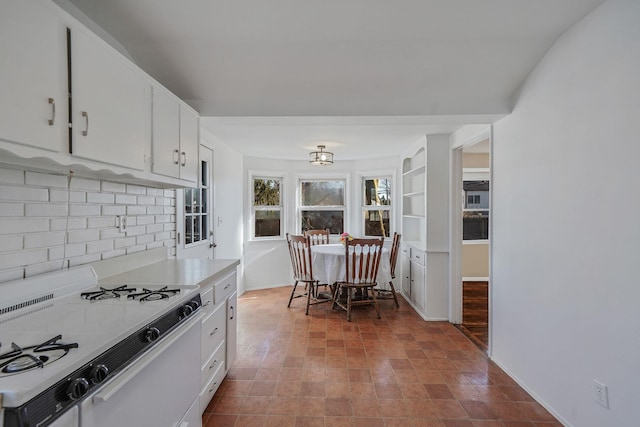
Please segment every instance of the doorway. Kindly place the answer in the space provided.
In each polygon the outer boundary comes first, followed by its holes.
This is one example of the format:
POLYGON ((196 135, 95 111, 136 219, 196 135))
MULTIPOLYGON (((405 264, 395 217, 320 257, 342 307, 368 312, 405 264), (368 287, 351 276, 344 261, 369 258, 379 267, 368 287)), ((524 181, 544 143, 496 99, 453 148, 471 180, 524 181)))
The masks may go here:
POLYGON ((490 301, 489 297, 490 285, 490 240, 491 168, 491 157, 490 132, 488 131, 468 140, 453 150, 452 209, 452 268, 451 272, 452 300, 451 321, 480 348, 488 354, 490 349, 490 301))

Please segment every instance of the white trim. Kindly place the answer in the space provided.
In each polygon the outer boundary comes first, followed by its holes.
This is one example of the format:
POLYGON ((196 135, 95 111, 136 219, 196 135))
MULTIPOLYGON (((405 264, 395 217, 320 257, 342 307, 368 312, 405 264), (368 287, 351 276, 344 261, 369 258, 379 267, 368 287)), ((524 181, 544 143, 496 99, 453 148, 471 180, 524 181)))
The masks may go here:
POLYGON ((475 240, 463 240, 462 243, 464 245, 472 245, 485 244, 489 244, 489 239, 479 239, 475 240))
POLYGON ((449 285, 449 322, 456 324, 462 324, 462 318, 462 252, 463 237, 462 218, 463 207, 461 194, 463 181, 462 167, 463 163, 463 152, 462 148, 454 148, 451 153, 450 195, 451 193, 450 206, 450 232, 449 285))
MULTIPOLYGON (((493 203, 494 191, 490 190, 489 209, 490 214, 489 219, 489 278, 493 277, 493 246, 490 241, 492 240, 492 234, 494 229, 493 218, 494 220, 493 209, 493 203)), ((493 345, 492 341, 493 337, 493 307, 492 298, 493 296, 491 279, 489 279, 489 289, 488 306, 489 310, 488 327, 488 349, 487 354, 491 358, 493 345)), ((493 186, 494 161, 493 150, 493 135, 494 129, 493 125, 490 125, 489 146, 490 174, 490 185, 493 186)))
POLYGON ((463 168, 463 181, 490 181, 490 168, 463 168))
POLYGON ((489 277, 462 277, 462 282, 466 282, 464 281, 471 282, 487 282, 489 281, 489 277))

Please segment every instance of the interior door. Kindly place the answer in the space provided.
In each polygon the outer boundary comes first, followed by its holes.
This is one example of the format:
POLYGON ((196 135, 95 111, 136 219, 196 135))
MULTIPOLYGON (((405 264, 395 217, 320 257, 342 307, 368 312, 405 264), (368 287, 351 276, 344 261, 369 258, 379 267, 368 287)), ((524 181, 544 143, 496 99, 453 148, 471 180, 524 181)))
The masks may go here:
POLYGON ((177 211, 176 216, 177 258, 181 259, 186 258, 201 259, 206 258, 215 259, 215 245, 213 229, 213 150, 200 144, 199 151, 199 174, 197 187, 177 190, 176 195, 176 201, 177 211))

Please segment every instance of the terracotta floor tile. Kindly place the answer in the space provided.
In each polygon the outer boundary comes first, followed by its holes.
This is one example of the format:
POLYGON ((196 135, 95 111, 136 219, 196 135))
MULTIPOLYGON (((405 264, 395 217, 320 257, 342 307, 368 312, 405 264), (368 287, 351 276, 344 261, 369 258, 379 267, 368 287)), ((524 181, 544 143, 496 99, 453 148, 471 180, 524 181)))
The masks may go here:
POLYGON ((348 369, 347 374, 350 382, 372 382, 371 373, 368 369, 348 369))
POLYGON ((270 397, 264 396, 249 396, 244 398, 243 399, 243 404, 241 410, 241 414, 267 414, 270 404, 270 397))
POLYGON ((304 314, 304 300, 295 300, 291 308, 285 307, 292 287, 287 287, 248 292, 238 300, 239 310, 252 315, 238 317, 238 344, 236 361, 202 416, 203 427, 251 426, 262 427, 561 427, 560 423, 472 343, 456 328, 447 322, 425 322, 399 297, 400 308, 396 309, 392 301, 380 301, 381 319, 377 319, 371 306, 354 309, 353 322, 347 322, 344 310, 332 310, 329 303, 312 307, 308 316, 304 314))
POLYGON ((325 416, 353 416, 353 408, 350 399, 336 398, 326 398, 325 401, 325 416))
POLYGON ((375 386, 377 397, 380 399, 401 399, 403 396, 400 388, 397 384, 377 383, 376 382, 375 386))
POLYGON ((295 427, 296 423, 296 416, 288 416, 284 415, 282 416, 268 416, 264 427, 295 427))
POLYGON ((270 400, 270 404, 268 414, 273 415, 287 415, 294 416, 299 413, 300 403, 300 398, 296 397, 272 397, 270 400))
POLYGON ((203 422, 203 427, 234 427, 236 421, 238 417, 237 415, 229 415, 213 414, 208 418, 206 423, 203 422))
POLYGON ((275 388, 274 393, 275 396, 300 396, 301 392, 301 381, 278 381, 275 388))
POLYGON ((296 422, 295 427, 324 427, 324 418, 318 417, 296 417, 296 422))
POLYGON ((301 394, 307 397, 325 397, 325 381, 319 382, 308 382, 306 381, 301 383, 301 391, 300 389, 301 394))
POLYGON ((372 399, 358 398, 352 397, 351 402, 354 417, 381 417, 380 411, 378 405, 378 399, 372 399))
POLYGON ((440 399, 456 399, 452 393, 449 388, 446 384, 424 384, 424 387, 427 392, 429 397, 433 400, 440 399))
POLYGON ((277 383, 278 382, 272 381, 254 381, 252 386, 249 392, 249 396, 270 396, 274 393, 277 383))
POLYGON ((265 427, 267 420, 268 416, 256 415, 239 415, 234 426, 235 427, 265 427))
POLYGON ((495 413, 491 409, 485 402, 469 400, 461 400, 460 403, 467 413, 469 418, 476 419, 496 419, 497 417, 495 413))
POLYGON ((300 399, 300 403, 298 415, 321 417, 325 416, 325 398, 304 397, 300 399))

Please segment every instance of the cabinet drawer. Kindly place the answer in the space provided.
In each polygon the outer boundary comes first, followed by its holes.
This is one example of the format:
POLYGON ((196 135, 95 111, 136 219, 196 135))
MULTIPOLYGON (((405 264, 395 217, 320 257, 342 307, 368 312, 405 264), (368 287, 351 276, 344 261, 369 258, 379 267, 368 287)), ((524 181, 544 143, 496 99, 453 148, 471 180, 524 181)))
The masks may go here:
POLYGON ((212 398, 222 382, 224 378, 225 374, 225 370, 221 363, 211 380, 207 384, 201 391, 199 396, 201 412, 204 412, 212 398))
POLYGON ((225 354, 226 344, 223 340, 218 346, 211 356, 201 368, 201 388, 203 388, 211 379, 221 365, 224 366, 225 362, 225 354))
POLYGON ((214 308, 213 293, 213 287, 209 286, 201 293, 201 297, 202 305, 205 315, 212 312, 214 308))
POLYGON ((415 262, 421 265, 425 265, 425 253, 424 251, 413 248, 411 248, 410 251, 410 259, 415 262))
POLYGON ((230 295, 236 290, 237 286, 237 277, 235 271, 221 280, 217 282, 213 285, 214 295, 214 304, 218 304, 224 301, 230 295))
POLYGON ((213 352, 224 339, 226 332, 226 305, 219 305, 210 315, 203 320, 202 325, 201 359, 202 362, 208 360, 213 352))

